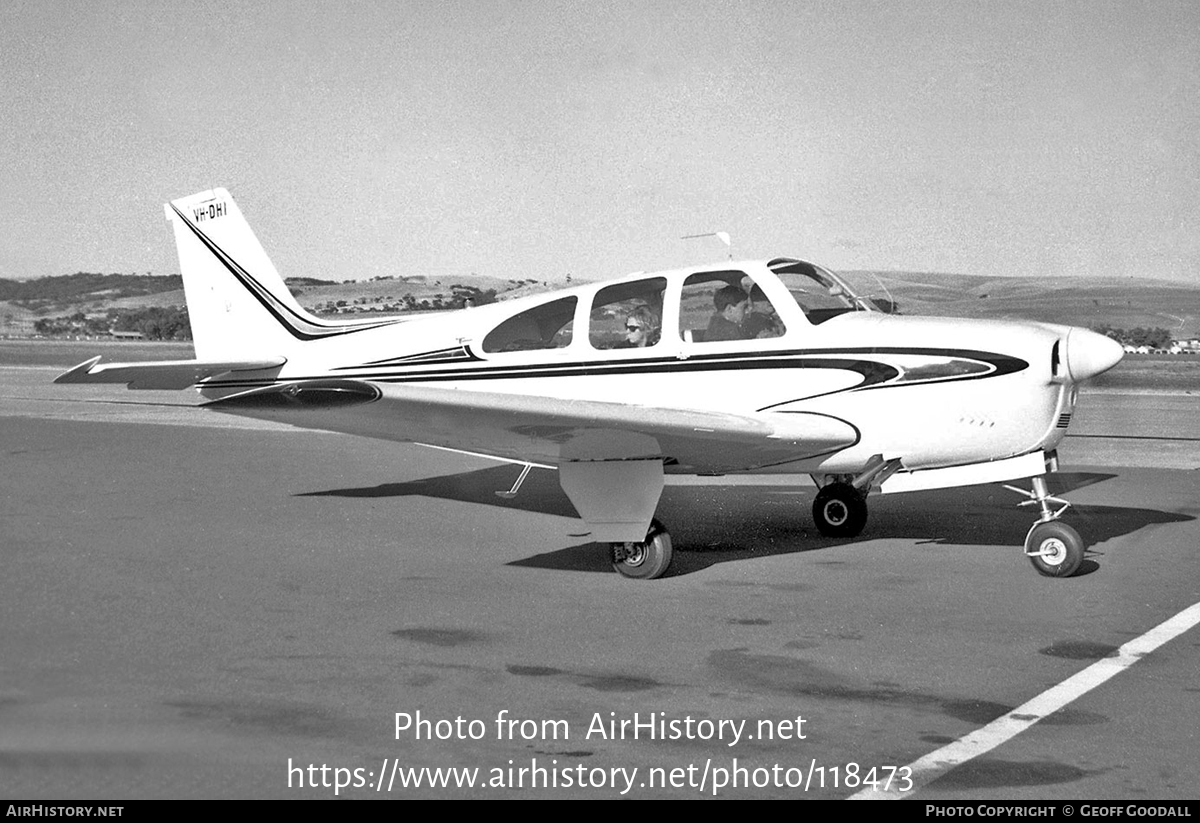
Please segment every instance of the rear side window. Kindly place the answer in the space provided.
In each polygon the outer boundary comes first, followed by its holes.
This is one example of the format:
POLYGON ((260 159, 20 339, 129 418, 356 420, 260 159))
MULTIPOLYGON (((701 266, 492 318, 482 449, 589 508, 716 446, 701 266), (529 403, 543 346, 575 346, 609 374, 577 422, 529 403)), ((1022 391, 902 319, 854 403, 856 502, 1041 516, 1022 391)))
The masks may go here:
POLYGON ((483 342, 483 352, 488 353, 513 352, 564 348, 571 343, 573 334, 573 321, 578 297, 571 296, 532 308, 506 320, 486 335, 483 342))

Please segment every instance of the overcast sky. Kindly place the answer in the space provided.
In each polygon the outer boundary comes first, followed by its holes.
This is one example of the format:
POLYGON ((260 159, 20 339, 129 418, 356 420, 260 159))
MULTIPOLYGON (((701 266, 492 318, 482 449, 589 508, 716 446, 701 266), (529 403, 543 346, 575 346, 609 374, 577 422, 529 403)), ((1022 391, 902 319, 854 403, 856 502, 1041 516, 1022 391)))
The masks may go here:
POLYGON ((720 259, 726 250, 715 238, 681 241, 681 235, 726 230, 737 257, 802 256, 838 269, 868 268, 994 275, 1081 274, 1200 280, 1200 3, 1195 0, 952 0, 732 2, 459 1, 419 2, 85 2, 2 0, 0 15, 0 277, 91 271, 173 273, 179 269, 161 203, 218 185, 229 188, 282 274, 341 280, 412 274, 591 279, 720 259))

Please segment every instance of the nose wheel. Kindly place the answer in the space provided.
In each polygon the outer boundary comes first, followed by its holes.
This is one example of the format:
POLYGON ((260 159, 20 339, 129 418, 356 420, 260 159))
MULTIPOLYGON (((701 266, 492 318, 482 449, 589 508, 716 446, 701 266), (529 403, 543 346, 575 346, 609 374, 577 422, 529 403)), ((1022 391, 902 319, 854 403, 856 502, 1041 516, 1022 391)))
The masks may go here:
POLYGON ((1085 551, 1082 539, 1070 525, 1056 521, 1036 523, 1030 530, 1025 543, 1025 553, 1040 574, 1052 577, 1069 577, 1077 571, 1083 560, 1085 551))
POLYGON ((1045 476, 1032 477, 1033 490, 1029 491, 1011 486, 1004 487, 1029 497, 1020 506, 1038 505, 1041 510, 1041 517, 1030 530, 1025 541, 1025 553, 1037 571, 1044 576, 1057 577, 1069 577, 1076 573, 1084 559, 1085 549, 1082 539, 1076 530, 1058 520, 1071 503, 1049 494, 1045 476), (1061 504, 1061 508, 1054 510, 1050 503, 1061 504))

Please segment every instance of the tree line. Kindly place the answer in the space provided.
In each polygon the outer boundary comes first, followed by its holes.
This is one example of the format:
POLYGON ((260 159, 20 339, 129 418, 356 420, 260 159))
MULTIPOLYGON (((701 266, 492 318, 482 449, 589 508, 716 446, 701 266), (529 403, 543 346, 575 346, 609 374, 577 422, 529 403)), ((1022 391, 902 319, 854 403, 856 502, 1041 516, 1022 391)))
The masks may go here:
POLYGON ((192 339, 190 324, 186 309, 179 307, 148 307, 136 309, 110 309, 102 316, 88 316, 81 312, 59 318, 42 318, 34 322, 34 330, 38 333, 49 337, 78 335, 99 336, 115 332, 138 332, 146 340, 183 341, 192 339))
MULTIPOLYGON (((116 332, 138 332, 146 340, 183 341, 192 340, 189 318, 185 307, 147 307, 127 309, 110 308, 102 315, 89 315, 79 311, 67 316, 39 318, 33 325, 35 333, 49 337, 80 336, 101 336, 116 332)), ((398 305, 385 308, 397 311, 436 311, 462 308, 470 303, 476 305, 496 302, 496 289, 481 290, 476 287, 453 284, 450 300, 438 295, 432 300, 417 300, 410 294, 404 296, 398 305)), ((346 300, 319 306, 313 310, 319 313, 337 313, 347 306, 346 300)))
POLYGON ((1165 349, 1170 347, 1173 342, 1173 337, 1170 330, 1159 327, 1150 328, 1138 327, 1128 330, 1103 324, 1091 329, 1123 344, 1138 347, 1145 346, 1152 349, 1165 349))
POLYGON ((380 296, 333 300, 314 305, 313 311, 318 314, 330 314, 381 311, 390 313, 436 311, 460 309, 470 305, 482 305, 496 302, 498 292, 493 288, 485 289, 459 284, 451 284, 449 296, 439 293, 427 298, 418 298, 411 293, 407 293, 397 300, 391 296, 380 296))

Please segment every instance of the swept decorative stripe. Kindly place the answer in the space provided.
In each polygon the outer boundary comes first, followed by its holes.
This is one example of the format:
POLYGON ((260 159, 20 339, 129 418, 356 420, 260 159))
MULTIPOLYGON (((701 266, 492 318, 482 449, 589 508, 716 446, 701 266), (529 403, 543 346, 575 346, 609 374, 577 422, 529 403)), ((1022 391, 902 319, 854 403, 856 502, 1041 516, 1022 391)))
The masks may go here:
MULTIPOLYGON (((917 355, 971 359, 991 364, 992 370, 982 374, 971 374, 918 382, 979 379, 1012 373, 1029 367, 1025 361, 1003 355, 967 350, 899 348, 849 348, 693 355, 683 359, 671 356, 619 361, 572 361, 564 363, 520 364, 432 370, 413 370, 355 375, 360 379, 383 380, 485 379, 490 378, 576 376, 588 374, 628 374, 632 373, 738 369, 795 368, 845 368, 847 362, 869 362, 898 374, 900 369, 868 358, 846 356, 880 354, 917 355)), ((288 380, 319 379, 322 375, 307 377, 289 377, 288 380)), ((474 362, 492 362, 472 354, 474 362)), ((355 366, 337 370, 368 368, 355 366)), ((912 385, 919 381, 910 381, 905 385, 912 385)), ((872 381, 871 386, 883 381, 872 381)))
POLYGON ((199 240, 218 260, 276 320, 296 338, 304 341, 349 334, 396 324, 401 321, 391 320, 352 326, 323 323, 304 314, 299 313, 281 301, 201 231, 172 203, 171 208, 199 240))
POLYGON ((465 345, 459 347, 377 360, 353 366, 340 366, 333 370, 340 371, 399 365, 410 363, 425 365, 454 362, 469 361, 482 362, 480 358, 473 353, 465 345))
MULTIPOLYGON (((658 374, 757 369, 819 369, 853 371, 863 377, 860 383, 834 393, 930 383, 984 379, 1020 371, 1029 366, 1024 360, 986 352, 934 349, 862 349, 833 349, 701 355, 682 360, 674 357, 649 358, 632 361, 577 361, 569 363, 427 369, 417 368, 385 371, 347 375, 374 382, 411 383, 647 374, 658 374), (866 357, 850 356, 865 354, 923 355, 978 360, 992 367, 986 372, 897 383, 903 372, 896 366, 866 357)), ((247 388, 269 385, 274 381, 225 379, 204 384, 214 388, 247 388)), ((326 375, 290 376, 278 382, 317 380, 326 375)))
MULTIPOLYGON (((876 383, 896 376, 899 372, 894 367, 870 361, 832 358, 709 362, 693 363, 670 358, 653 363, 638 362, 578 364, 544 367, 470 368, 347 375, 366 381, 397 383, 463 381, 562 377, 655 374, 739 370, 816 368, 855 371, 863 376, 865 382, 876 383)), ((234 387, 268 385, 273 382, 291 382, 320 379, 326 375, 290 376, 276 381, 246 380, 224 380, 204 384, 213 387, 234 387)))

